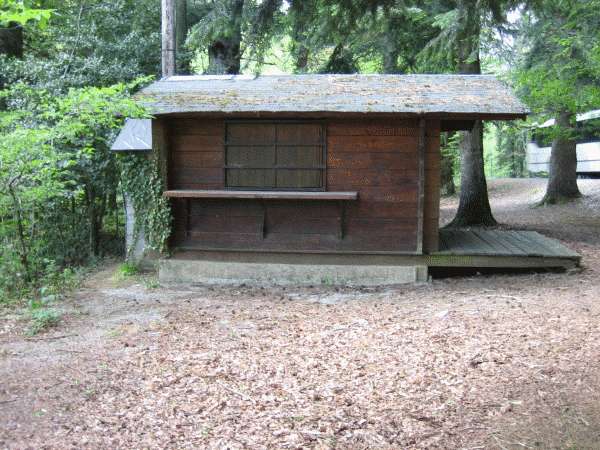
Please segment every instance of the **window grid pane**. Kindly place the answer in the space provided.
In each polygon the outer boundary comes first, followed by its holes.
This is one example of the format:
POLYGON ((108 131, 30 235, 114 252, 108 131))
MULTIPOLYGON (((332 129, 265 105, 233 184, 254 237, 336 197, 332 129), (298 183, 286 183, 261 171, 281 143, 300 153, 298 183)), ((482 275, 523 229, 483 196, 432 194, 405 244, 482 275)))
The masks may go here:
POLYGON ((249 122, 226 122, 225 127, 224 183, 226 188, 261 190, 271 189, 292 190, 325 190, 325 159, 324 155, 325 147, 324 124, 320 122, 249 122))

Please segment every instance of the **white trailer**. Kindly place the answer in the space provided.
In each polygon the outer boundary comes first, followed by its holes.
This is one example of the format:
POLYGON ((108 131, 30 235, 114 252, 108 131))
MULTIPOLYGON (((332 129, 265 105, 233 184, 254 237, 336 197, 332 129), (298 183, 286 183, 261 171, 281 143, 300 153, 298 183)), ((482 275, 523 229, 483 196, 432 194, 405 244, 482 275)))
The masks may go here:
MULTIPOLYGON (((600 125, 586 127, 585 125, 594 120, 600 120, 600 110, 594 110, 577 116, 578 127, 577 156, 577 174, 585 176, 600 177, 600 125)), ((527 170, 534 173, 549 173, 551 149, 550 143, 545 143, 542 134, 534 132, 530 137, 527 143, 527 170)), ((537 128, 546 128, 554 125, 555 119, 550 119, 537 128)))

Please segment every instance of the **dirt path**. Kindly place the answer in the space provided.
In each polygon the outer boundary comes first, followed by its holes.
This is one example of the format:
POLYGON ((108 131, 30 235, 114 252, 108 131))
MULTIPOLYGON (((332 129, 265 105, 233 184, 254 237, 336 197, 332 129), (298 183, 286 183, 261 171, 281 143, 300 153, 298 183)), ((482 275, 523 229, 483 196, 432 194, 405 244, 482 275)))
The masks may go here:
MULTIPOLYGON (((24 322, 11 315, 0 318, 0 448, 14 449, 219 448, 328 448, 343 449, 384 448, 513 449, 600 448, 600 382, 596 374, 600 371, 600 181, 584 180, 579 184, 586 197, 566 207, 529 208, 542 195, 546 180, 490 180, 490 196, 495 216, 506 228, 533 229, 556 238, 583 255, 583 271, 568 273, 532 273, 439 279, 429 284, 372 288, 315 287, 301 288, 231 286, 219 287, 172 286, 148 289, 153 275, 122 277, 117 263, 107 264, 88 276, 79 292, 56 305, 63 319, 59 327, 30 339, 23 338, 24 322)), ((451 220, 458 199, 442 200, 442 222, 451 220)))

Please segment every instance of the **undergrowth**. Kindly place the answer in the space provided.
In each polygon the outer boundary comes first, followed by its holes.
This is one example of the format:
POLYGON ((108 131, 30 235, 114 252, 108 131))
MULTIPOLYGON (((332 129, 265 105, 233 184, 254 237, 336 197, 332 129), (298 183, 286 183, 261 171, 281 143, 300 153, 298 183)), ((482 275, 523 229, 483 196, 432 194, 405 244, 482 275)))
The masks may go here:
POLYGON ((57 312, 52 309, 42 308, 44 309, 31 309, 27 311, 27 315, 31 322, 28 327, 25 334, 28 336, 32 336, 59 324, 61 319, 57 312))
POLYGON ((115 281, 119 282, 128 279, 140 284, 143 283, 147 290, 151 290, 156 289, 161 287, 159 280, 154 276, 149 276, 142 271, 139 266, 135 264, 130 261, 125 263, 120 264, 119 269, 119 273, 115 277, 115 281))
POLYGON ((58 270, 53 264, 49 264, 44 275, 35 281, 25 282, 19 279, 18 274, 12 276, 11 280, 7 275, 0 275, 0 310, 4 313, 16 313, 28 322, 25 334, 30 337, 46 330, 59 324, 61 319, 57 311, 51 307, 79 286, 83 275, 90 270, 90 266, 80 268, 76 270, 70 269, 58 270))

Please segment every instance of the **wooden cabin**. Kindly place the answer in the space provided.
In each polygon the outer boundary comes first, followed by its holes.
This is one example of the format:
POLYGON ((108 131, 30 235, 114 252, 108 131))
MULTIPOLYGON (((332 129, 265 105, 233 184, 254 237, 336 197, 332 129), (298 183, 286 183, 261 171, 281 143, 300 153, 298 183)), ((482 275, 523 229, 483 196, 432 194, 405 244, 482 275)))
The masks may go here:
POLYGON ((224 76, 170 76, 151 85, 141 93, 155 114, 150 127, 136 133, 131 124, 115 150, 147 150, 151 146, 160 156, 167 188, 163 195, 171 198, 173 219, 170 247, 177 250, 162 263, 160 274, 162 280, 185 282, 242 282, 288 284, 382 284, 426 280, 427 270, 415 257, 439 250, 440 132, 471 128, 476 120, 511 120, 525 117, 528 110, 499 80, 488 75, 321 75, 255 76, 229 75, 224 76))

